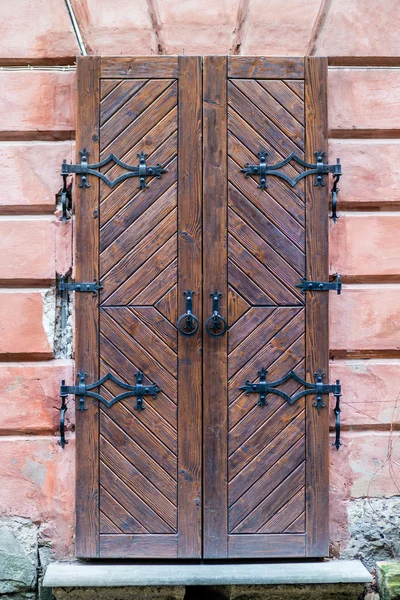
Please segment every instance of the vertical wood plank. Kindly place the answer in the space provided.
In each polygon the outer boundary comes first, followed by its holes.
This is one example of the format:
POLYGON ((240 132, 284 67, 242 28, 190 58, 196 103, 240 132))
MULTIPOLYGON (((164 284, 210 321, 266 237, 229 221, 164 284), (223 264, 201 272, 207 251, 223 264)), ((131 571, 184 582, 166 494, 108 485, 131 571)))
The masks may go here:
MULTIPOLYGON (((306 556, 328 556, 328 528, 329 521, 328 508, 328 471, 329 467, 328 450, 328 398, 325 397, 326 408, 321 409, 320 415, 312 405, 315 400, 315 396, 306 396, 306 529, 307 535, 306 556)), ((314 186, 313 177, 306 177, 306 278, 310 280, 323 281, 328 280, 328 203, 329 185, 319 188, 314 186)), ((327 152, 327 58, 305 58, 305 69, 306 161, 315 162, 314 152, 319 150, 327 152)), ((306 292, 306 380, 314 382, 314 372, 321 368, 325 374, 325 382, 329 380, 328 365, 328 308, 329 292, 306 292)))
MULTIPOLYGON (((183 292, 189 289, 195 292, 193 300, 193 311, 201 323, 202 289, 202 241, 201 237, 202 191, 202 116, 201 112, 202 100, 201 57, 183 57, 179 58, 179 121, 178 164, 178 314, 185 313, 185 298, 183 292)), ((189 338, 179 335, 178 346, 178 533, 178 558, 201 558, 201 528, 202 514, 201 491, 202 461, 201 440, 202 436, 201 343, 202 334, 200 325, 198 332, 189 338)))
MULTIPOLYGON (((76 411, 76 475, 77 479, 76 498, 76 556, 89 558, 99 556, 99 433, 98 402, 87 399, 87 411, 76 411)), ((76 271, 76 281, 92 281, 99 279, 99 251, 98 247, 99 229, 99 220, 94 211, 98 211, 99 197, 99 178, 92 177, 88 188, 75 187, 76 240, 75 245, 76 271)), ((86 148, 89 152, 89 162, 99 162, 99 111, 100 57, 77 57, 77 162, 80 162, 79 150, 86 148)), ((97 296, 90 294, 76 294, 75 301, 76 371, 86 371, 88 383, 95 381, 99 378, 98 337, 98 323, 99 313, 97 296)))
MULTIPOLYGON (((204 58, 203 77, 203 174, 203 247, 204 291, 203 309, 204 321, 212 314, 212 300, 209 295, 216 290, 222 294, 220 305, 220 314, 227 318, 227 126, 227 57, 212 56, 204 58)), ((204 457, 204 558, 223 558, 228 556, 227 538, 227 335, 215 338, 204 332, 203 384, 204 420, 203 449, 204 457)))

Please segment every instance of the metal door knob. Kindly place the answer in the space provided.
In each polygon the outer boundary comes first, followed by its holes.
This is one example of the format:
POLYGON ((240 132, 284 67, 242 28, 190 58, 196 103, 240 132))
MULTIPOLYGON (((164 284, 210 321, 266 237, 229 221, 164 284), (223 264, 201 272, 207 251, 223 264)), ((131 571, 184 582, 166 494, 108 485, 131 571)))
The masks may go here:
POLYGON ((219 300, 222 296, 222 294, 216 291, 210 294, 210 296, 213 300, 212 306, 213 314, 206 320, 205 327, 208 334, 214 337, 219 337, 225 334, 227 330, 227 323, 225 319, 219 314, 219 300))

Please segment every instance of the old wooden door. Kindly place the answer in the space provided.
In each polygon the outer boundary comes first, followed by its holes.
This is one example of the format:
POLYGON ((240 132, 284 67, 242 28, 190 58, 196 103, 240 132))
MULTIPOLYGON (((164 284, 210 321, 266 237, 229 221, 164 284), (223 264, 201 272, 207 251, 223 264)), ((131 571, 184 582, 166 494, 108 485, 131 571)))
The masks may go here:
MULTIPOLYGON (((316 187, 310 175, 293 186, 278 177, 268 176, 267 189, 259 188, 260 178, 242 173, 246 163, 260 164, 259 152, 267 152, 268 164, 278 163, 291 154, 315 163, 314 152, 326 150, 326 61, 322 59, 282 59, 207 57, 168 57, 108 59, 87 57, 78 60, 78 119, 77 150, 86 151, 89 164, 112 159, 97 168, 104 179, 88 174, 89 187, 76 188, 76 281, 101 280, 100 295, 76 294, 76 366, 89 383, 106 378, 98 389, 101 399, 86 397, 86 411, 77 411, 77 556, 85 557, 184 558, 306 557, 327 555, 327 409, 315 410, 315 395, 303 396, 292 403, 279 394, 268 394, 265 405, 251 389, 248 395, 238 388, 259 381, 259 372, 267 368, 267 381, 278 380, 292 371, 311 383, 317 370, 328 371, 327 292, 302 292, 297 286, 302 279, 327 280, 327 187, 316 187), (125 165, 137 165, 142 164, 141 181, 125 165), (177 329, 178 319, 188 308, 193 312, 180 321, 182 332, 177 329), (227 332, 215 314, 227 320, 227 332), (123 173, 131 176, 114 184, 123 173)), ((292 377, 278 389, 291 396, 305 388, 292 377)), ((292 179, 305 169, 292 160, 281 169, 292 179)))

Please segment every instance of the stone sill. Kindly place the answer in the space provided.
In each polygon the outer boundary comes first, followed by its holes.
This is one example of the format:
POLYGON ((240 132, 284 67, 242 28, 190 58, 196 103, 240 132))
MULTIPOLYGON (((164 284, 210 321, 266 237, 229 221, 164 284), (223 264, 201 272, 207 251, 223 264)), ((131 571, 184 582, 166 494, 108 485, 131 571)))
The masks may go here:
POLYGON ((195 586, 246 585, 325 584, 348 583, 367 583, 372 581, 372 576, 359 560, 337 560, 321 562, 283 562, 253 563, 188 564, 177 563, 163 564, 151 563, 86 563, 81 561, 65 562, 52 562, 47 568, 43 583, 44 587, 60 588, 71 587, 116 587, 139 586, 195 586))

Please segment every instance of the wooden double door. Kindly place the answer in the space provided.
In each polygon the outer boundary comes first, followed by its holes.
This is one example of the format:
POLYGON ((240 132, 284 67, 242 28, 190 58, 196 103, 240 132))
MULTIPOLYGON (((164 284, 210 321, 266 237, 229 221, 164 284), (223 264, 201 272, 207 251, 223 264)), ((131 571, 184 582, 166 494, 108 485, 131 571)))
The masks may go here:
MULTIPOLYGON (((105 378, 98 391, 102 399, 86 397, 86 409, 76 413, 77 465, 77 553, 78 557, 196 559, 303 557, 324 556, 328 554, 328 408, 315 408, 315 395, 292 397, 305 387, 291 376, 278 387, 286 396, 270 393, 263 399, 256 387, 266 368, 266 381, 277 381, 291 372, 313 384, 316 370, 328 371, 327 292, 306 292, 297 287, 303 279, 325 281, 328 277, 327 246, 328 188, 315 186, 315 177, 303 177, 295 185, 270 174, 264 186, 259 173, 246 177, 245 164, 260 165, 259 153, 265 152, 268 164, 279 163, 292 154, 314 164, 316 151, 327 151, 325 58, 185 57, 108 58, 88 57, 78 59, 78 107, 77 152, 85 150, 90 164, 112 159, 98 168, 104 179, 88 174, 89 187, 76 187, 76 281, 101 281, 100 295, 76 294, 76 368, 86 373, 86 384, 105 378), (125 167, 142 162, 141 180, 125 167)), ((293 160, 279 168, 293 181, 305 168, 293 160)))

